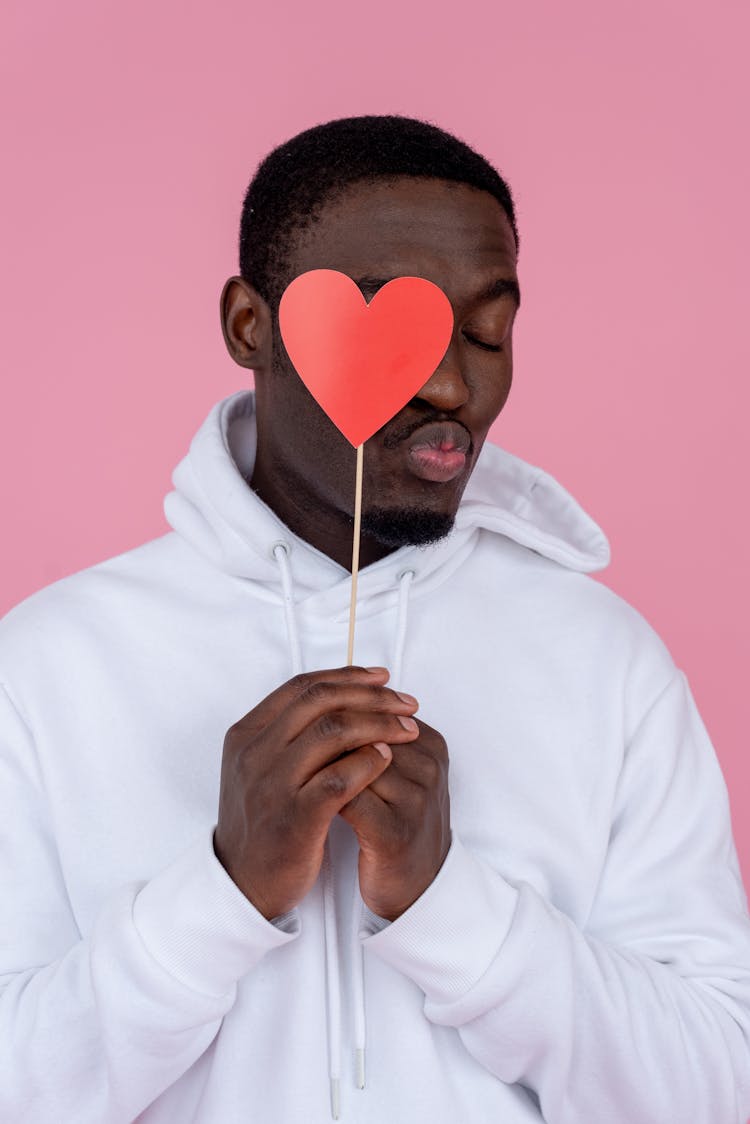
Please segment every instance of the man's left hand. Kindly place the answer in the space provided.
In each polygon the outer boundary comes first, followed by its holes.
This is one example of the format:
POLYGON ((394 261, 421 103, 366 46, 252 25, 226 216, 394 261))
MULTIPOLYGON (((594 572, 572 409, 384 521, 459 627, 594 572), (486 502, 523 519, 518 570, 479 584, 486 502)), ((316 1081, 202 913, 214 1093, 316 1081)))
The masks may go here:
POLYGON ((358 838, 360 848, 359 869, 360 892, 365 903, 374 914, 393 921, 409 908, 434 880, 444 861, 450 846, 450 819, 448 781, 448 752, 444 737, 425 723, 415 719, 419 728, 419 738, 406 744, 393 746, 392 762, 378 778, 341 809, 340 813, 352 826, 358 838))

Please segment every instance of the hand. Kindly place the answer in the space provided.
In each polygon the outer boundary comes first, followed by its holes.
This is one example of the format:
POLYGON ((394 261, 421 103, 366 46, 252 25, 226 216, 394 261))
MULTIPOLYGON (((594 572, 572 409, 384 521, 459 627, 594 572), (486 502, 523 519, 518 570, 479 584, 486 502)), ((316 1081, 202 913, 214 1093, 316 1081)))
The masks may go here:
POLYGON ((415 740, 418 728, 409 717, 417 708, 417 703, 386 687, 387 669, 345 668, 299 675, 276 690, 230 728, 225 736, 221 772, 218 822, 214 835, 214 853, 237 885, 268 920, 293 908, 307 893, 318 876, 330 822, 337 813, 390 766, 393 745, 415 740))
POLYGON ((360 847, 359 868, 360 892, 365 903, 375 915, 393 921, 414 903, 433 881, 444 861, 450 846, 450 819, 448 781, 448 754, 445 741, 439 732, 418 719, 418 740, 393 746, 393 760, 389 767, 343 807, 340 814, 350 823, 357 835, 360 847))

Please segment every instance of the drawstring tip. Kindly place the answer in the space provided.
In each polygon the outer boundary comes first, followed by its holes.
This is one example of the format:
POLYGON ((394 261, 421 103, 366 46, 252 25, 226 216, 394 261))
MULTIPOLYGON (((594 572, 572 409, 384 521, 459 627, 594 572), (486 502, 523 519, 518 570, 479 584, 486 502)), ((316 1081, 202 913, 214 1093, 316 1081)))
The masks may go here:
POLYGON ((364 1089, 365 1085, 365 1052, 364 1048, 357 1048, 355 1052, 356 1076, 356 1084, 358 1089, 364 1089))
POLYGON ((331 1077, 330 1082, 331 1104, 331 1113, 334 1120, 340 1119, 340 1079, 335 1077, 331 1077))

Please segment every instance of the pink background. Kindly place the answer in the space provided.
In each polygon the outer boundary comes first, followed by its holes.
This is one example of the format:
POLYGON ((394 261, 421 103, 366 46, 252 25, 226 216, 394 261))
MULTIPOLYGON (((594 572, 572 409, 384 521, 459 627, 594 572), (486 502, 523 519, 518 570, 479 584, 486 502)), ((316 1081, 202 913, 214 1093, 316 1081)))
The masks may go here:
POLYGON ((4 3, 3 80, 3 370, 0 448, 3 530, 0 613, 41 586, 165 531, 161 505, 174 466, 213 402, 246 384, 246 374, 225 355, 216 308, 222 281, 236 269, 236 230, 243 192, 258 160, 273 146, 309 125, 343 115, 394 111, 427 118, 463 137, 495 161, 515 189, 522 242, 520 264, 523 304, 517 326, 515 386, 493 438, 556 476, 604 526, 615 559, 602 578, 648 617, 687 673, 729 784, 736 837, 746 880, 750 879, 749 636, 747 581, 750 557, 746 488, 749 349, 745 331, 749 243, 746 48, 750 22, 746 3, 633 2, 619 5, 591 1, 435 4, 273 4, 82 0, 4 3))

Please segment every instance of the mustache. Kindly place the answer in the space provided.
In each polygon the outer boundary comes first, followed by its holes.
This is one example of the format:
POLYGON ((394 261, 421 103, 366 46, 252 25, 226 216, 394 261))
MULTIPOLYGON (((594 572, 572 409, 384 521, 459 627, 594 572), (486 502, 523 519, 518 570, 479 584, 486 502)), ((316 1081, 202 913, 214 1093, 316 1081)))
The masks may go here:
POLYGON ((460 425, 468 434, 473 448, 473 436, 466 425, 450 414, 443 411, 437 411, 422 415, 408 423, 400 425, 390 423, 380 431, 384 434, 382 444, 387 449, 394 449, 419 429, 425 425, 434 423, 449 422, 460 425))

